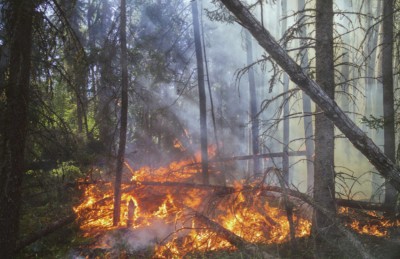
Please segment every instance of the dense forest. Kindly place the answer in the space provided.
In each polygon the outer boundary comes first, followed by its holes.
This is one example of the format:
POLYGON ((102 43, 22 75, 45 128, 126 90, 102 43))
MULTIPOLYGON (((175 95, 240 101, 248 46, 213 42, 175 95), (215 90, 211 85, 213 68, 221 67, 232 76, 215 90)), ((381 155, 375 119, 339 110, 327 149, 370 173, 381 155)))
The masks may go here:
POLYGON ((395 0, 212 0, 2 0, 0 7, 0 258, 367 258, 399 258, 400 252, 400 119, 398 115, 400 70, 400 2, 395 0))

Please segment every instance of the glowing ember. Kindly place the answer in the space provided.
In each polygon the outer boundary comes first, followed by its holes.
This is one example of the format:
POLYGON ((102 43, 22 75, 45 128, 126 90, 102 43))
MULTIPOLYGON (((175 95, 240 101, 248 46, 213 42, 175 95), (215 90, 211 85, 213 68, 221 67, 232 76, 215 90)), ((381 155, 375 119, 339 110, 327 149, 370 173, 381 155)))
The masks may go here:
POLYGON ((384 237, 388 235, 387 229, 391 227, 397 226, 400 224, 400 220, 394 221, 389 220, 380 215, 373 211, 367 211, 364 213, 372 218, 367 219, 363 222, 362 222, 354 217, 354 212, 353 212, 347 208, 343 208, 339 208, 339 213, 344 214, 352 215, 352 221, 346 225, 351 228, 358 233, 363 234, 380 237, 384 237))

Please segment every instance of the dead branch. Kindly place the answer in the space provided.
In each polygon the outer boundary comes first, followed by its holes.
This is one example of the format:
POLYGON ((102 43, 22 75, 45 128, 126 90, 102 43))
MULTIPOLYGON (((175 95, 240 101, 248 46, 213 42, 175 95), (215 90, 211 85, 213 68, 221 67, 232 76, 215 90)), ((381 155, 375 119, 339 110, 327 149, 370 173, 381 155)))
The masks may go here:
MULTIPOLYGON (((273 186, 257 186, 255 187, 251 186, 249 187, 245 186, 241 189, 236 190, 236 189, 232 187, 218 186, 212 186, 208 185, 175 183, 181 186, 187 187, 191 184, 191 188, 199 187, 204 188, 219 188, 227 190, 225 193, 232 193, 236 191, 254 190, 260 194, 266 194, 266 192, 273 192, 286 193, 291 196, 299 199, 305 202, 313 207, 313 208, 318 210, 326 216, 349 241, 358 251, 363 258, 368 259, 373 258, 367 249, 353 233, 339 222, 336 214, 333 214, 329 211, 323 207, 316 204, 310 196, 306 194, 294 190, 288 189, 284 191, 281 187, 273 186)), ((209 224, 211 228, 218 229, 218 225, 214 225, 211 223, 216 223, 210 220, 211 222, 206 221, 208 218, 201 214, 198 213, 194 215, 199 218, 204 220, 206 225, 209 224)), ((231 241, 227 239, 230 242, 235 246, 235 241, 240 248, 246 245, 234 237, 236 236, 230 236, 228 231, 225 238, 231 237, 233 239, 231 241)), ((166 186, 175 186, 170 181, 166 186)), ((156 183, 159 184, 166 184, 164 183, 156 183)))
MULTIPOLYGON (((295 190, 289 189, 283 190, 283 188, 276 186, 254 186, 246 185, 241 188, 236 188, 228 186, 212 185, 178 182, 154 182, 146 181, 144 182, 133 182, 134 185, 123 189, 122 193, 130 192, 139 186, 152 186, 175 187, 210 190, 211 189, 215 190, 217 195, 227 195, 242 191, 249 192, 253 192, 258 195, 265 195, 269 192, 285 193, 290 196, 297 198, 309 204, 316 209, 323 209, 316 206, 308 195, 295 190)), ((65 226, 74 222, 77 218, 77 214, 73 213, 48 225, 40 230, 29 235, 21 241, 19 241, 15 250, 16 252, 65 226)), ((337 199, 337 204, 341 206, 367 210, 373 210, 384 211, 388 209, 382 204, 373 203, 340 199, 337 199)), ((222 233, 227 235, 225 238, 235 246, 238 247, 246 247, 247 243, 242 239, 236 239, 236 235, 220 226, 222 233), (226 238, 231 237, 231 241, 226 238), (229 233, 233 234, 234 236, 230 235, 229 233)), ((201 219, 209 223, 211 228, 218 229, 218 225, 212 225, 212 223, 217 224, 201 214, 196 212, 195 216, 201 221, 201 219)), ((351 237, 355 243, 359 242, 349 230, 342 226, 341 232, 351 237)), ((94 207, 98 204, 112 199, 114 197, 110 196, 98 201, 91 206, 94 207)), ((330 218, 333 220, 337 217, 331 214, 330 218)), ((274 225, 273 219, 270 223, 274 225)))
POLYGON ((343 199, 336 199, 336 202, 338 206, 353 208, 357 209, 368 210, 381 211, 383 212, 392 210, 392 208, 391 207, 386 205, 383 203, 376 203, 364 201, 349 200, 343 199))
POLYGON ((297 197, 303 201, 310 205, 315 209, 319 211, 326 216, 349 241, 364 259, 370 259, 374 258, 369 251, 359 239, 348 229, 338 221, 337 215, 330 212, 330 211, 316 203, 313 200, 309 195, 298 192, 297 191, 296 197, 297 197))
POLYGON ((387 181, 393 185, 397 191, 400 191, 400 168, 384 154, 382 150, 351 120, 336 103, 336 102, 329 97, 314 80, 312 80, 294 60, 289 56, 287 52, 273 37, 270 33, 244 5, 240 0, 220 0, 227 9, 233 13, 239 23, 249 31, 258 42, 269 54, 280 67, 289 75, 291 80, 311 98, 324 112, 324 113, 348 139, 371 163, 387 181))
MULTIPOLYGON (((250 255, 254 255, 258 248, 253 244, 248 242, 234 233, 225 228, 218 223, 212 220, 203 214, 189 207, 185 206, 185 208, 189 210, 194 216, 200 222, 211 230, 216 233, 237 248, 250 254, 250 255)), ((263 258, 274 258, 273 256, 263 252, 263 258)))
POLYGON ((292 251, 296 251, 297 245, 297 243, 295 235, 295 228, 293 220, 293 205, 289 200, 289 195, 288 191, 289 189, 288 184, 285 180, 280 170, 276 168, 270 168, 272 169, 265 171, 265 175, 271 170, 273 170, 278 178, 280 184, 283 192, 282 192, 284 200, 285 208, 289 225, 290 242, 292 251))
POLYGON ((238 160, 249 160, 255 158, 268 158, 283 157, 284 155, 293 156, 306 156, 306 151, 305 151, 299 150, 301 151, 291 151, 286 154, 284 152, 280 152, 263 154, 250 155, 238 156, 223 158, 212 160, 209 162, 224 162, 238 160))
MULTIPOLYGON (((230 186, 214 185, 209 185, 192 183, 180 182, 157 182, 145 181, 141 182, 137 181, 138 182, 132 182, 135 186, 125 188, 122 192, 127 192, 131 191, 138 186, 154 186, 173 187, 177 187, 199 189, 212 189, 216 190, 219 195, 227 194, 231 194, 236 192, 245 191, 253 191, 272 192, 283 193, 284 191, 281 187, 275 186, 255 186, 245 185, 240 189, 236 189, 230 186)), ((385 212, 386 211, 391 209, 383 204, 363 201, 350 200, 344 199, 335 199, 338 206, 346 207, 365 210, 372 210, 385 212)), ((287 195, 297 198, 301 199, 305 194, 295 190, 287 189, 287 195)))

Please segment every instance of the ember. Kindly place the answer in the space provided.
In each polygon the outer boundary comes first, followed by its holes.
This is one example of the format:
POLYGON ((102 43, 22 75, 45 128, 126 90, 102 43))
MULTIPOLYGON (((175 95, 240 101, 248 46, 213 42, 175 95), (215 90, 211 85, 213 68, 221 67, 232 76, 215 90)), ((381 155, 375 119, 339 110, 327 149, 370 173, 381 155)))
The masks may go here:
POLYGON ((380 237, 384 237, 388 236, 388 228, 395 227, 400 225, 400 220, 392 220, 386 219, 381 215, 373 211, 368 211, 364 214, 369 218, 363 221, 358 220, 354 216, 356 212, 350 210, 346 208, 340 208, 339 211, 342 214, 346 214, 353 215, 351 222, 346 225, 350 227, 355 231, 361 234, 363 234, 380 237))

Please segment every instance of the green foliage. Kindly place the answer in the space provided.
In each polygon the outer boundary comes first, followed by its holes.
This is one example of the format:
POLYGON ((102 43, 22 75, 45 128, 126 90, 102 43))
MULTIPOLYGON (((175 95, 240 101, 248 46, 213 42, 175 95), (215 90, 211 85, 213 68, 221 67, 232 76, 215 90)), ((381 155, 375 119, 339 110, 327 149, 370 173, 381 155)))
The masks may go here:
POLYGON ((378 129, 383 129, 384 121, 382 116, 378 118, 371 114, 370 115, 368 119, 366 116, 363 116, 361 119, 361 123, 367 126, 371 129, 380 130, 378 129))
MULTIPOLYGON (((72 207, 78 205, 81 192, 76 184, 77 179, 81 178, 83 174, 73 161, 59 162, 55 167, 49 170, 31 170, 26 173, 23 188, 23 200, 21 218, 21 239, 23 239, 31 234, 36 232, 49 224, 73 213, 72 207)), ((41 239, 22 250, 19 255, 22 258, 34 257, 47 258, 64 258, 70 251, 71 246, 77 242, 77 234, 79 230, 77 225, 73 224, 62 228, 47 237, 41 239)))

